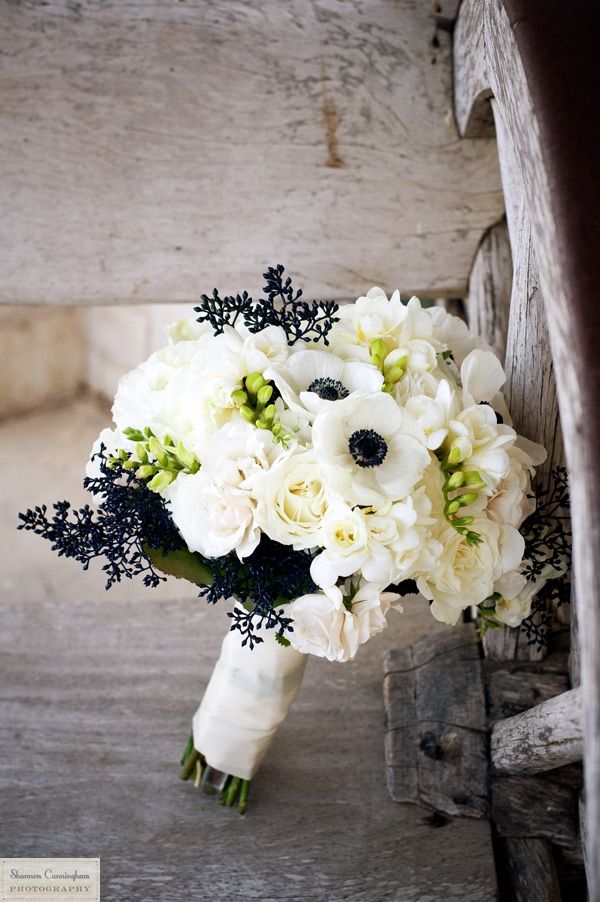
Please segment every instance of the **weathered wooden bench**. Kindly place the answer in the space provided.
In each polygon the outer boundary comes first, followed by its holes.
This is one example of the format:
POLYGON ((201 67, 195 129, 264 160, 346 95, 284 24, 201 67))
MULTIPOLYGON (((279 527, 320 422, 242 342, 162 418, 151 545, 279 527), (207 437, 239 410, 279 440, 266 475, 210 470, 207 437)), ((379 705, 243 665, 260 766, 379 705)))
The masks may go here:
MULTIPOLYGON (((595 150, 600 144, 594 45, 599 13, 586 1, 471 0, 458 1, 337 3, 169 4, 142 13, 134 0, 114 5, 51 0, 44 4, 6 4, 1 13, 6 47, 2 123, 7 140, 0 150, 4 230, 0 256, 0 302, 25 304, 117 304, 189 301, 216 282, 225 289, 258 288, 259 273, 274 255, 302 277, 308 292, 345 300, 374 282, 431 298, 464 298, 469 321, 506 359, 510 404, 518 430, 549 447, 543 482, 566 455, 572 499, 576 601, 571 607, 571 651, 568 668, 562 648, 542 660, 523 637, 507 630, 485 636, 483 666, 473 626, 464 626, 464 647, 452 664, 465 730, 484 781, 460 797, 444 779, 445 747, 455 736, 439 737, 426 707, 398 710, 394 673, 410 671, 415 687, 426 658, 422 648, 387 658, 388 759, 395 797, 428 803, 439 818, 470 814, 492 819, 504 848, 517 900, 557 899, 555 849, 578 867, 577 826, 571 815, 579 758, 585 763, 584 844, 590 900, 600 901, 600 480, 594 458, 600 442, 600 309, 595 299, 600 200, 595 150), (413 770, 396 768, 393 744, 402 734, 413 735, 413 770), (479 701, 470 708, 465 699, 465 669, 477 675, 479 701)), ((186 842, 167 818, 157 835, 142 830, 144 843, 186 842)), ((164 884, 164 869, 146 898, 178 899, 164 884)), ((47 667, 41 675, 63 691, 69 673, 47 667)), ((565 642, 565 610, 557 609, 554 642, 565 642)), ((151 849, 134 846, 123 861, 151 859, 151 849)), ((460 898, 457 881, 440 890, 444 898, 460 898)), ((194 860, 186 859, 186 887, 193 888, 194 860)), ((48 738, 31 733, 26 740, 43 751, 48 738)), ((118 898, 140 898, 117 880, 118 898)), ((25 680, 36 681, 35 659, 29 659, 25 680)), ((357 875, 347 898, 364 895, 357 875)), ((392 882, 374 898, 395 898, 392 882)), ((455 779, 468 777, 454 757, 455 779)), ((69 793, 70 810, 77 813, 77 799, 69 793)), ((490 896, 486 875, 480 897, 490 896)))

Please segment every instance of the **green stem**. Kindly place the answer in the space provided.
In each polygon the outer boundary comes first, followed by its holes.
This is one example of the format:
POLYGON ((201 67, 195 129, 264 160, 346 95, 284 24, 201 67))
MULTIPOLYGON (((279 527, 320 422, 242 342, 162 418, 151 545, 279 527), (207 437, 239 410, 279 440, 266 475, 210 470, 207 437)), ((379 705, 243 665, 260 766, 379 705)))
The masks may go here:
POLYGON ((240 797, 238 805, 238 810, 241 815, 245 814, 247 807, 248 803, 248 799, 251 781, 249 780, 242 780, 242 784, 241 788, 240 797))

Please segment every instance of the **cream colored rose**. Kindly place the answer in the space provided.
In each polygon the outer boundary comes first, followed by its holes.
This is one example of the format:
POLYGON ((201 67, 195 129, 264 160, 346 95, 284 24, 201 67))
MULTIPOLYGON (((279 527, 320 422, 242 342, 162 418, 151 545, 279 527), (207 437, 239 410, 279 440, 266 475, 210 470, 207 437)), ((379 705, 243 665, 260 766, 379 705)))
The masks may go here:
POLYGON ((258 474, 251 482, 251 490, 257 501, 255 521, 271 539, 286 545, 292 545, 296 550, 311 548, 318 545, 322 522, 329 505, 329 494, 326 479, 314 451, 295 451, 282 457, 266 472, 258 474))
POLYGON ((477 545, 472 545, 450 525, 437 537, 444 549, 433 570, 418 577, 417 584, 423 595, 432 601, 431 612, 436 619, 452 625, 456 623, 462 610, 470 606, 477 606, 494 592, 494 583, 505 573, 518 567, 521 562, 525 543, 517 530, 509 526, 504 527, 487 520, 481 519, 474 521, 470 528, 481 536, 482 541, 477 545))

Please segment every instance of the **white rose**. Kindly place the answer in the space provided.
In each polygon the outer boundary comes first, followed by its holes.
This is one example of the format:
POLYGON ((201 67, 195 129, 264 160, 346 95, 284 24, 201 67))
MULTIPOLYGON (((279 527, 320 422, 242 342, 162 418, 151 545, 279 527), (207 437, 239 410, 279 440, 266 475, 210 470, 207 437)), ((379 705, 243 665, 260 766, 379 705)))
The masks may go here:
POLYGON ((323 592, 302 596, 291 603, 285 610, 292 618, 293 632, 288 635, 291 643, 298 651, 341 662, 353 659, 359 647, 373 635, 383 630, 387 624, 386 615, 391 604, 397 603, 399 597, 393 593, 382 593, 379 587, 368 583, 361 586, 350 599, 352 589, 348 582, 342 589, 334 585, 323 592))
POLYGON ((311 548, 318 545, 323 518, 327 510, 330 498, 326 476, 315 452, 294 450, 278 459, 269 471, 258 474, 252 481, 252 491, 257 501, 256 522, 271 539, 285 545, 292 545, 295 550, 311 548))
POLYGON ((447 526, 437 537, 444 548, 432 572, 421 574, 417 579, 417 585, 424 596, 432 601, 431 613, 437 619, 450 624, 456 624, 462 610, 470 606, 476 606, 493 594, 495 582, 505 573, 518 567, 521 563, 524 550, 524 541, 516 529, 510 526, 504 527, 485 519, 476 519, 469 528, 480 535, 482 540, 478 545, 470 545, 465 537, 458 533, 452 526, 447 526))
POLYGON ((180 474, 165 492, 174 523, 190 551, 198 552, 206 557, 220 557, 235 549, 240 560, 252 553, 260 541, 260 531, 254 521, 254 501, 247 491, 229 484, 219 484, 211 480, 210 476, 201 469, 195 474, 180 474))

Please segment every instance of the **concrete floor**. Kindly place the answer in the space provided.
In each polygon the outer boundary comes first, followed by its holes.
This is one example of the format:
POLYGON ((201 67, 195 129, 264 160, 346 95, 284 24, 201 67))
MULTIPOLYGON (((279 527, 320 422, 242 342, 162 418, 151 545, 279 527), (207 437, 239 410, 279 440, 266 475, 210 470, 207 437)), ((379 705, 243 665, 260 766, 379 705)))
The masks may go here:
POLYGON ((304 685, 253 786, 252 808, 243 819, 177 781, 178 763, 191 718, 213 666, 227 622, 224 605, 209 609, 177 580, 155 591, 131 583, 105 594, 101 573, 82 573, 75 563, 54 557, 47 544, 31 534, 14 531, 17 509, 65 497, 82 502, 81 474, 90 444, 110 416, 99 402, 80 400, 66 407, 4 423, 0 428, 3 469, 1 539, 5 554, 2 567, 3 627, 0 643, 0 739, 5 753, 0 775, 3 856, 101 856, 103 902, 186 902, 190 900, 333 900, 425 902, 496 899, 496 888, 489 829, 485 821, 451 819, 440 828, 426 810, 392 802, 386 792, 383 755, 382 656, 386 648, 406 646, 436 625, 423 601, 408 602, 404 615, 392 614, 390 628, 366 645, 355 662, 341 666, 311 659, 304 685))

